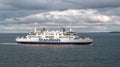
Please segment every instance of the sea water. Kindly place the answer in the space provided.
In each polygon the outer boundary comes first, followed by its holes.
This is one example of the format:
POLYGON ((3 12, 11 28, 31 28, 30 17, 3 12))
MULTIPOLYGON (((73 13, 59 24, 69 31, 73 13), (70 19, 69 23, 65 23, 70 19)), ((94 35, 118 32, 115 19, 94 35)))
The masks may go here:
POLYGON ((0 36, 0 67, 120 67, 120 33, 82 33, 78 35, 81 37, 89 37, 94 39, 92 40, 94 40, 92 45, 56 45, 45 45, 47 46, 41 45, 36 45, 22 44, 18 44, 15 42, 15 38, 18 36, 25 36, 26 34, 5 33, 1 33, 0 36))

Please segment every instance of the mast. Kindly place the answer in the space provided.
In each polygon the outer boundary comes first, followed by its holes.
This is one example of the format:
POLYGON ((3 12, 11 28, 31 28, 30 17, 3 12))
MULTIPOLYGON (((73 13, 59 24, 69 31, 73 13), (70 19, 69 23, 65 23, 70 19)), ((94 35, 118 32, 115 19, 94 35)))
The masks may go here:
POLYGON ((37 26, 37 22, 35 22, 34 27, 34 32, 37 32, 37 28, 36 30, 37 26))
POLYGON ((71 20, 70 22, 70 26, 69 24, 70 28, 69 31, 71 32, 72 31, 71 20))

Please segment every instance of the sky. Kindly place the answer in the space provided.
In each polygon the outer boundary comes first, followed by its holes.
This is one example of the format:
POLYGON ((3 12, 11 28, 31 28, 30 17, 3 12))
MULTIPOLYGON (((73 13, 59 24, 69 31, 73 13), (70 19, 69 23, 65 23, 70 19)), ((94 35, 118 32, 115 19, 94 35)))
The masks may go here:
POLYGON ((34 26, 35 21, 36 22, 39 24, 38 27, 45 27, 49 29, 57 29, 61 27, 64 27, 69 28, 68 24, 69 25, 71 21, 71 23, 73 30, 79 32, 105 32, 116 31, 120 31, 120 0, 0 0, 0 33, 18 33, 27 32, 31 30, 34 26))

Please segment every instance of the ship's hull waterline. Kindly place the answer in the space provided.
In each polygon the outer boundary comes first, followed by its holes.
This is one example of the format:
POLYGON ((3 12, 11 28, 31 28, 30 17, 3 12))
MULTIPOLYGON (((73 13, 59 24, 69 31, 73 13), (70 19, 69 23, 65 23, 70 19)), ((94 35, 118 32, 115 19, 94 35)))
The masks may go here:
POLYGON ((75 45, 87 45, 93 43, 91 42, 18 42, 16 43, 25 44, 40 44, 38 45, 45 44, 50 44, 48 45, 52 44, 56 45, 59 44, 66 45, 70 44, 75 45))

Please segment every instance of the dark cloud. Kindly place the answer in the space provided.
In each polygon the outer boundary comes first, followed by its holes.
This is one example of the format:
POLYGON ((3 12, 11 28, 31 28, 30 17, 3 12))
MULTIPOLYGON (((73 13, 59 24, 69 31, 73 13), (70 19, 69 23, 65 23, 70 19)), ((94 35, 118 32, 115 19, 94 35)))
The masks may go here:
POLYGON ((59 10, 63 11, 61 10, 76 9, 94 9, 99 10, 100 8, 101 13, 108 15, 120 15, 119 9, 120 5, 120 0, 0 0, 0 19, 12 17, 15 18, 13 17, 18 17, 30 15, 40 12, 44 12, 43 11, 45 12, 50 11, 59 10))
MULTIPOLYGON (((101 8, 114 7, 120 7, 120 0, 72 0, 74 1, 71 0, 72 5, 73 4, 76 5, 77 8, 84 8, 82 9, 87 8, 101 8)), ((69 1, 71 1, 69 0, 67 0, 69 1)))
POLYGON ((83 30, 81 31, 87 30, 94 31, 92 30, 104 31, 115 30, 119 30, 119 28, 116 28, 120 26, 120 19, 119 21, 120 15, 120 0, 0 0, 0 30, 6 28, 6 25, 8 30, 12 29, 16 30, 20 25, 21 28, 27 26, 27 24, 31 24, 36 21, 37 22, 44 24, 55 24, 59 23, 67 25, 66 24, 70 21, 66 20, 66 17, 71 19, 73 24, 75 23, 76 25, 78 24, 83 25, 83 30), (96 26, 103 26, 103 29, 99 27, 95 27, 96 26), (67 16, 65 17, 62 15, 66 15, 67 13, 67 16), (9 27, 12 27, 10 29, 9 29, 9 27), (92 27, 91 26, 94 26, 94 27, 90 28, 92 27), (58 17, 58 19, 55 18, 58 17), (11 26, 9 25, 10 23, 11 25, 11 26), (88 26, 90 26, 91 27, 87 27, 88 26), (94 13, 91 13, 92 12, 94 13), (50 14, 51 13, 53 14, 50 14), (77 15, 74 15, 75 14, 77 15), (63 16, 60 16, 61 15, 63 16), (53 23, 54 22, 56 23, 53 23), (108 26, 110 27, 107 27, 108 26), (113 28, 110 28, 111 27, 113 28))
POLYGON ((11 9, 9 8, 14 9, 12 8, 16 9, 20 9, 31 10, 57 10, 55 9, 59 10, 74 9, 79 9, 83 8, 81 9, 88 8, 99 8, 114 7, 120 7, 120 0, 8 0, 10 1, 1 0, 1 7, 4 8, 9 9, 7 8, 11 9))

